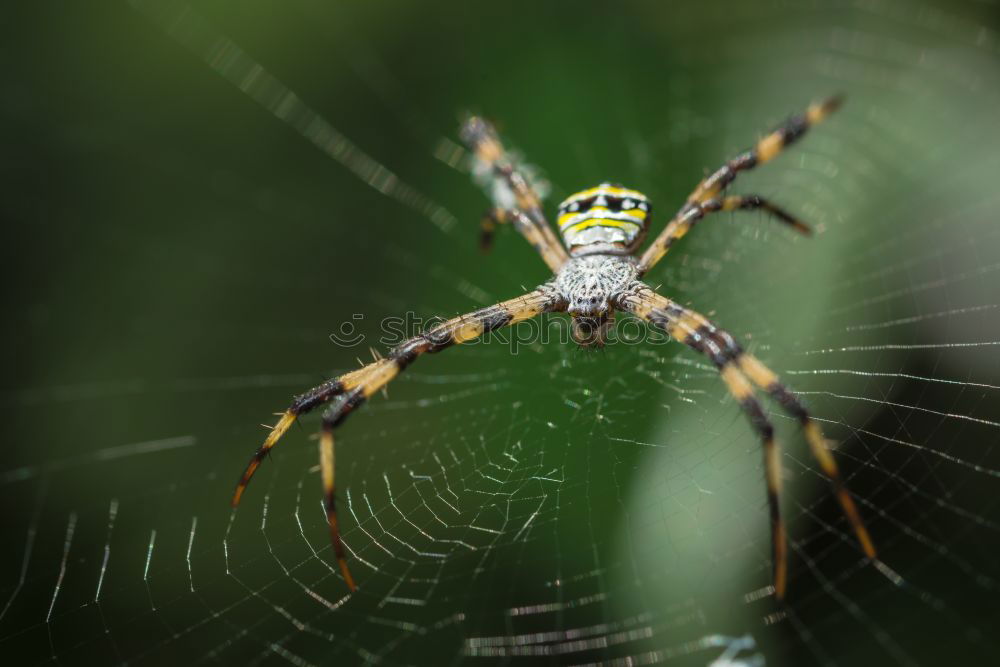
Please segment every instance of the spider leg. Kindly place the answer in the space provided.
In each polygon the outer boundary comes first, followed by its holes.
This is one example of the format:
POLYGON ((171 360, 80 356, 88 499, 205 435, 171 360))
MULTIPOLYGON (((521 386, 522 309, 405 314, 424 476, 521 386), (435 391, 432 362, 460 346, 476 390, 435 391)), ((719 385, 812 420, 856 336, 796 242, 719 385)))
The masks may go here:
POLYGON ((785 530, 779 507, 781 484, 779 449, 773 437, 773 428, 753 393, 753 385, 757 385, 769 393, 784 410, 799 420, 812 453, 831 483, 834 493, 855 533, 866 556, 873 559, 876 555, 874 545, 857 509, 840 476, 838 468, 819 427, 797 397, 778 380, 777 376, 753 356, 746 353, 729 333, 717 327, 705 317, 658 294, 643 285, 621 297, 621 306, 666 332, 676 340, 707 356, 717 368, 728 389, 748 416, 763 443, 773 541, 775 594, 781 599, 786 591, 787 553, 785 530))
POLYGON ((501 327, 512 325, 545 312, 564 309, 565 305, 554 288, 547 284, 520 297, 499 303, 446 321, 396 347, 385 357, 354 371, 329 380, 294 398, 262 445, 254 454, 237 484, 232 500, 233 507, 237 507, 248 484, 263 459, 298 417, 321 405, 335 401, 324 413, 320 440, 321 468, 326 499, 325 505, 331 529, 331 536, 337 556, 349 586, 354 586, 346 567, 335 511, 333 465, 333 429, 341 424, 351 412, 384 387, 418 357, 426 353, 435 353, 454 345, 469 341, 501 327))
POLYGON ((774 217, 780 222, 805 235, 811 235, 812 231, 810 227, 780 207, 758 195, 753 194, 749 195, 734 195, 721 198, 712 198, 699 206, 707 213, 719 211, 750 210, 762 210, 774 217))
POLYGON ((638 269, 641 277, 652 264, 647 266, 642 262, 654 247, 659 254, 656 261, 668 252, 674 243, 685 236, 696 224, 710 214, 721 211, 748 210, 763 210, 782 223, 805 235, 811 235, 812 231, 810 227, 783 209, 758 195, 734 195, 720 198, 713 198, 701 203, 693 203, 686 205, 678 215, 674 217, 640 261, 638 269))
POLYGON ((287 410, 283 413, 262 444, 255 452, 238 481, 231 503, 234 508, 238 506, 245 490, 257 469, 280 439, 295 422, 298 417, 327 402, 338 396, 353 391, 359 386, 361 378, 373 370, 373 368, 384 364, 386 360, 381 360, 362 368, 329 380, 301 395, 295 397, 287 410))
POLYGON ((515 209, 505 209, 497 207, 488 211, 481 221, 480 248, 483 252, 489 252, 492 248, 496 227, 499 225, 511 223, 543 258, 552 266, 561 265, 562 260, 551 253, 550 248, 540 228, 534 224, 522 211, 515 209))
POLYGON ((523 296, 475 311, 444 322, 396 347, 388 356, 349 373, 328 380, 308 391, 295 397, 263 443, 254 454, 237 484, 232 501, 234 507, 238 506, 246 487, 262 461, 298 417, 341 396, 346 397, 341 406, 340 420, 384 386, 418 356, 426 352, 437 352, 454 344, 468 341, 500 327, 514 324, 547 311, 558 310, 563 305, 550 286, 545 285, 523 296))
POLYGON ((350 591, 356 591, 356 585, 347 565, 346 555, 340 534, 335 505, 335 477, 333 423, 332 409, 328 409, 324 415, 319 443, 322 482, 324 494, 324 505, 332 543, 337 560, 343 577, 350 591))
POLYGON ((704 204, 718 197, 726 187, 732 183, 740 172, 748 170, 769 161, 803 136, 809 128, 825 119, 828 115, 839 108, 842 103, 842 97, 837 96, 809 106, 804 113, 791 116, 778 128, 758 141, 754 147, 729 160, 724 165, 701 181, 678 212, 667 226, 642 255, 639 266, 640 275, 652 268, 664 255, 672 242, 676 240, 674 234, 678 228, 677 222, 689 214, 690 210, 700 204, 704 204))
POLYGON ((781 383, 776 374, 752 355, 744 353, 736 359, 740 369, 758 386, 769 393, 782 407, 787 413, 799 420, 805 437, 813 455, 830 481, 834 493, 853 528, 867 557, 876 558, 876 549, 853 500, 844 484, 835 461, 820 427, 796 395, 781 383))
POLYGON ((702 181, 688 198, 688 202, 702 202, 716 196, 734 180, 739 172, 751 169, 768 162, 802 137, 810 128, 823 120, 842 105, 844 97, 834 96, 823 101, 810 105, 804 113, 791 116, 781 126, 757 141, 754 147, 732 159, 702 181))
POLYGON ((479 246, 481 251, 485 253, 491 251, 495 240, 495 232, 498 225, 502 225, 509 222, 509 218, 505 209, 501 208, 492 208, 481 218, 479 246))
POLYGON ((567 252, 556 236, 542 212, 541 199, 528 177, 517 168, 516 163, 505 150, 492 124, 480 117, 473 116, 464 121, 459 135, 490 175, 492 192, 496 209, 505 211, 517 229, 541 255, 546 264, 555 273, 569 258, 567 252))
POLYGON ((787 586, 787 544, 786 531, 780 507, 782 481, 780 455, 780 447, 774 436, 773 426, 753 392, 751 385, 744 374, 732 366, 720 368, 720 374, 729 391, 746 414, 761 440, 763 450, 768 503, 772 537, 772 549, 773 579, 776 597, 783 600, 787 586))

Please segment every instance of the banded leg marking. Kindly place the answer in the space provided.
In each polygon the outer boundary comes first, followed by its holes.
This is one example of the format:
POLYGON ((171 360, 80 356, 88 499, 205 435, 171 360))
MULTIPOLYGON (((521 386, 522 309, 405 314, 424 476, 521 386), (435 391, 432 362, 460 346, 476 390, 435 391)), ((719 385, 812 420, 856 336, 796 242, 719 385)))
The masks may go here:
POLYGON ((783 209, 758 195, 734 195, 718 199, 710 199, 703 203, 694 203, 686 205, 679 214, 670 221, 660 235, 644 253, 638 266, 640 276, 659 261, 669 250, 675 242, 682 238, 700 221, 712 213, 723 211, 748 210, 763 210, 782 223, 805 235, 811 235, 812 231, 810 227, 783 209))
POLYGON ((342 575, 352 592, 356 586, 348 568, 336 513, 334 463, 334 443, 333 430, 370 397, 385 386, 418 357, 426 353, 433 353, 476 338, 496 329, 515 324, 548 311, 559 310, 565 306, 551 287, 545 285, 521 297, 499 303, 447 321, 403 343, 392 350, 387 357, 328 381, 295 398, 252 458, 238 481, 232 500, 232 507, 238 507, 246 488, 263 459, 299 416, 319 406, 334 401, 323 414, 319 445, 324 504, 334 550, 342 575))
POLYGON ((555 246, 551 245, 540 227, 534 224, 523 211, 515 209, 509 210, 494 208, 485 215, 481 222, 480 239, 480 249, 484 252, 491 251, 494 240, 496 227, 503 224, 512 223, 514 227, 542 257, 545 262, 555 271, 564 262, 562 245, 555 246))
POLYGON ((399 345, 384 358, 351 372, 329 380, 294 398, 290 406, 282 415, 263 444, 256 451, 238 482, 232 500, 233 508, 238 505, 247 486, 262 461, 299 416, 338 398, 336 425, 342 422, 352 410, 358 407, 395 377, 417 357, 428 352, 437 352, 453 345, 471 340, 497 328, 514 324, 544 312, 558 309, 563 305, 550 287, 544 286, 523 296, 507 301, 443 322, 430 330, 399 345))
POLYGON ((346 393, 354 393, 360 385, 361 379, 376 366, 383 364, 385 360, 381 360, 372 364, 327 381, 307 392, 294 398, 289 408, 282 414, 264 442, 255 452, 238 481, 231 503, 234 508, 238 506, 248 484, 264 459, 281 438, 295 422, 299 415, 306 414, 314 408, 346 393))
POLYGON ((738 360, 741 370, 759 387, 770 394, 788 414, 799 420, 806 440, 814 457, 820 465, 821 469, 830 481, 832 490, 857 537, 867 557, 874 559, 877 554, 874 544, 857 508, 842 479, 838 467, 820 427, 796 395, 783 385, 775 374, 761 362, 750 354, 743 354, 738 360))
POLYGON ((494 244, 496 229, 499 226, 505 224, 509 221, 506 210, 499 208, 493 208, 486 213, 481 220, 479 244, 481 251, 485 253, 491 251, 494 244))
POLYGON ((778 128, 759 140, 754 147, 732 159, 703 180, 689 197, 687 202, 703 202, 715 197, 735 179, 739 172, 749 170, 770 161, 788 147, 800 139, 810 128, 823 120, 842 105, 843 100, 842 96, 834 96, 823 101, 810 105, 804 113, 791 116, 778 128))
MULTIPOLYGON (((836 96, 821 102, 810 105, 804 113, 791 116, 777 129, 759 140, 754 147, 729 160, 720 168, 701 181, 663 231, 642 255, 639 265, 640 276, 652 268, 666 253, 672 243, 685 234, 691 226, 688 216, 701 217, 695 212, 702 206, 717 201, 725 202, 732 198, 719 199, 719 195, 734 181, 738 174, 770 161, 786 148, 801 138, 807 131, 841 106, 843 98, 836 96)), ((754 206, 747 201, 745 206, 734 201, 729 204, 735 208, 762 208, 800 231, 808 232, 808 228, 783 211, 763 200, 761 204, 754 206)), ((730 208, 719 208, 715 210, 734 210, 730 208)))
POLYGON ((841 478, 835 461, 818 424, 810 415, 797 396, 781 383, 776 374, 753 356, 746 353, 729 333, 717 327, 703 316, 647 289, 636 292, 623 299, 622 307, 666 331, 674 338, 708 357, 718 369, 727 388, 750 419, 763 444, 771 521, 774 558, 774 581, 776 596, 780 598, 785 594, 787 577, 787 552, 786 531, 780 512, 781 477, 780 450, 773 436, 773 428, 752 392, 754 384, 769 393, 786 412, 799 421, 811 452, 830 481, 834 493, 866 556, 876 558, 875 547, 854 502, 841 478))
POLYGON ((780 508, 780 501, 782 481, 780 454, 780 447, 774 437, 774 428, 754 394, 750 381, 746 377, 733 363, 727 363, 720 368, 720 374, 729 391, 747 416, 753 428, 761 439, 763 452, 769 514, 772 537, 772 574, 776 597, 783 600, 787 587, 787 547, 786 532, 780 508))
MULTIPOLYGON (((546 264, 554 273, 569 259, 569 255, 554 233, 542 211, 541 200, 527 177, 515 168, 515 163, 506 152, 492 124, 480 117, 470 117, 463 124, 460 133, 462 139, 479 160, 491 170, 494 179, 501 182, 513 194, 516 208, 506 211, 515 227, 541 255, 546 264)), ((492 241, 492 227, 489 236, 492 241)))
POLYGON ((707 211, 763 210, 781 222, 787 225, 796 231, 805 235, 811 235, 812 231, 809 226, 778 206, 758 195, 735 195, 717 199, 712 199, 701 206, 707 211))
POLYGON ((342 575, 346 584, 351 592, 356 591, 356 585, 348 567, 346 556, 340 533, 335 504, 335 466, 333 429, 335 424, 324 416, 319 442, 322 484, 324 495, 324 506, 334 552, 342 575))

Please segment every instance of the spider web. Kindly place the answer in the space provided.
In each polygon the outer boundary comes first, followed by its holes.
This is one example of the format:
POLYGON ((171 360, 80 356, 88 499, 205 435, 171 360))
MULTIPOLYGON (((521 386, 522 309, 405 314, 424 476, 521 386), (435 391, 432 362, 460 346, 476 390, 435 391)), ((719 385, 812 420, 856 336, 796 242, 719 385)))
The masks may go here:
MULTIPOLYGON (((996 223, 998 37, 993 5, 864 0, 796 5, 625 5, 613 15, 524 5, 460 10, 459 6, 136 2, 129 6, 50 13, 25 24, 57 30, 73 62, 40 53, 12 78, 2 103, 14 146, 3 163, 11 183, 5 217, 46 232, 7 262, 36 283, 13 295, 9 350, 23 351, 3 394, 9 433, 0 483, 6 513, 0 579, 0 647, 19 662, 392 664, 543 660, 576 664, 923 664, 996 658, 1000 451, 1000 228, 996 223), (285 437, 233 513, 227 503, 237 474, 265 432, 256 426, 301 390, 370 358, 384 317, 454 315, 518 294, 547 278, 542 264, 513 233, 501 234, 492 256, 475 254, 476 221, 487 203, 471 182, 453 135, 457 111, 485 111, 552 183, 552 199, 608 178, 644 190, 657 205, 656 229, 700 176, 810 99, 845 90, 850 103, 792 151, 733 186, 777 200, 817 227, 814 239, 797 238, 755 214, 721 215, 702 224, 653 271, 648 281, 724 324, 805 397, 823 426, 880 551, 877 563, 866 562, 793 422, 769 405, 780 436, 792 561, 788 605, 773 601, 763 474, 758 443, 709 363, 677 345, 615 345, 596 355, 558 344, 466 345, 420 361, 338 430, 338 498, 344 538, 360 590, 349 595, 332 557, 321 504, 313 417, 285 437), (348 321, 366 343, 343 349, 329 339, 348 321)), ((12 55, 32 45, 31 30, 5 43, 12 55)))

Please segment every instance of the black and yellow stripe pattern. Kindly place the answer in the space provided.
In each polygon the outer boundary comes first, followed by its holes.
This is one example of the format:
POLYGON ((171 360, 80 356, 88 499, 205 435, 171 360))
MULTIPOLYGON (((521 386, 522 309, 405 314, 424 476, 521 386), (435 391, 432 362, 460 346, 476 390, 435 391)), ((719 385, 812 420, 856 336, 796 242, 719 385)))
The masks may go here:
POLYGON ((559 205, 557 225, 572 255, 588 254, 593 252, 622 254, 632 252, 645 235, 652 211, 651 204, 646 196, 640 192, 608 182, 573 194, 559 205))
POLYGON ((730 160, 726 164, 703 180, 690 196, 687 202, 704 202, 716 196, 732 182, 740 171, 748 170, 768 162, 797 141, 812 127, 841 107, 844 99, 840 96, 834 96, 823 101, 810 105, 804 113, 791 116, 779 127, 759 140, 754 147, 730 160))
POLYGON ((680 214, 670 221, 664 230, 643 255, 638 264, 639 275, 642 275, 665 255, 674 244, 682 238, 701 220, 711 213, 723 211, 748 210, 763 210, 782 223, 805 235, 811 235, 811 228, 784 210, 758 195, 735 195, 711 199, 703 203, 687 205, 680 214))
POLYGON ((499 303, 444 322, 394 348, 387 356, 361 368, 332 379, 295 398, 251 459, 238 482, 231 502, 233 507, 237 507, 252 477, 270 451, 299 417, 324 404, 332 403, 323 414, 320 440, 321 470, 326 511, 335 553, 344 579, 351 590, 356 588, 349 571, 337 521, 334 492, 334 445, 333 430, 345 420, 347 416, 385 386, 417 358, 426 353, 434 353, 455 345, 475 339, 491 331, 523 321, 545 312, 560 309, 565 305, 554 289, 546 285, 518 298, 499 303))
POLYGON ((781 472, 779 447, 774 437, 774 428, 754 394, 754 386, 768 392, 785 411, 799 421, 812 453, 830 482, 834 493, 866 556, 874 559, 876 555, 874 544, 844 483, 818 423, 813 419, 798 398, 780 382, 776 374, 753 356, 745 352, 729 333, 717 327, 705 317, 647 289, 624 296, 622 306, 708 358, 717 368, 727 388, 747 416, 762 442, 771 522, 775 595, 783 599, 787 586, 787 547, 786 532, 780 509, 781 472))
POLYGON ((801 231, 808 232, 808 228, 788 214, 759 197, 753 195, 741 198, 721 197, 723 192, 735 179, 740 172, 748 170, 772 160, 786 148, 800 139, 810 128, 823 120, 842 105, 842 97, 836 96, 812 105, 803 113, 791 116, 781 126, 758 141, 754 147, 740 154, 701 181, 675 216, 640 258, 639 267, 640 275, 644 274, 659 261, 676 241, 685 235, 696 222, 709 213, 717 211, 753 208, 765 210, 784 222, 801 231))

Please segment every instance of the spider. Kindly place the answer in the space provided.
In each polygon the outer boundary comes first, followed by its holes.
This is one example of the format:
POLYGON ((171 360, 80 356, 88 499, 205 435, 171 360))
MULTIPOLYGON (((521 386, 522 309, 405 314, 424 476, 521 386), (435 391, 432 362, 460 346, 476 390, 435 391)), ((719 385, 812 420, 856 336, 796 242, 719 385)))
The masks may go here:
POLYGON ((777 206, 756 195, 723 195, 740 173, 770 161, 841 105, 840 96, 810 105, 804 113, 791 116, 779 127, 701 181, 655 240, 641 255, 636 256, 650 223, 652 207, 648 198, 638 191, 607 182, 575 193, 559 205, 557 223, 564 243, 560 243, 542 212, 541 199, 530 171, 504 149, 493 126, 480 117, 468 117, 459 134, 472 153, 475 170, 490 190, 495 208, 483 219, 481 244, 490 247, 497 224, 510 224, 536 249, 555 277, 524 295, 446 321, 401 344, 373 363, 325 382, 295 398, 253 456, 238 483, 231 502, 235 509, 259 464, 299 416, 330 403, 322 415, 319 445, 324 504, 333 548, 347 588, 356 590, 341 539, 335 504, 334 428, 424 353, 434 353, 547 312, 568 312, 574 341, 584 347, 603 346, 616 310, 633 314, 709 359, 762 442, 772 539, 772 573, 774 593, 780 601, 786 593, 788 560, 786 533, 780 509, 781 471, 779 448, 772 425, 755 395, 755 387, 768 393, 783 410, 799 421, 808 443, 868 559, 875 559, 875 547, 852 499, 844 485, 821 430, 797 396, 779 381, 778 377, 731 336, 702 315, 654 291, 642 278, 695 224, 714 212, 759 209, 801 233, 810 234, 810 228, 777 206))

